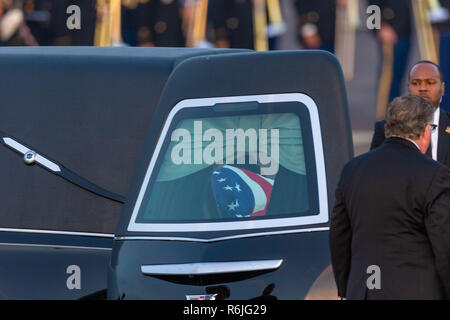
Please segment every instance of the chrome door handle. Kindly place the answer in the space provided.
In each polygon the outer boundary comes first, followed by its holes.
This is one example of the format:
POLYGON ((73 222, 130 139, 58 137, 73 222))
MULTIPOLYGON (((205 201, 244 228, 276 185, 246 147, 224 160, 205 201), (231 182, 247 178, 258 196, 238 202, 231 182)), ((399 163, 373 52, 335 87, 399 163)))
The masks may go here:
POLYGON ((146 265, 141 265, 141 272, 146 275, 205 275, 243 272, 266 271, 278 269, 284 261, 281 258, 276 260, 263 260, 247 261, 225 262, 210 262, 196 263, 174 264, 146 265))

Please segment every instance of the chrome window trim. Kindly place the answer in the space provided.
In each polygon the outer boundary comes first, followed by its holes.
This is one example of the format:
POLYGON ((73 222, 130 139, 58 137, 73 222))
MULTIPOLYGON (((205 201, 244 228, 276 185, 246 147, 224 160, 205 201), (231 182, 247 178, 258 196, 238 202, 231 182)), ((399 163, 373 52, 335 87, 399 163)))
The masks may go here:
POLYGON ((329 227, 321 227, 323 228, 300 229, 268 232, 256 233, 251 233, 229 236, 221 237, 206 239, 199 238, 177 237, 169 237, 147 236, 122 236, 113 238, 115 241, 138 240, 161 241, 177 241, 194 242, 207 243, 223 241, 230 240, 234 240, 248 238, 265 236, 269 236, 289 234, 299 233, 320 232, 329 231, 329 227))
POLYGON ((77 236, 96 237, 113 238, 115 234, 97 233, 80 232, 60 231, 47 230, 39 229, 25 229, 5 228, 0 228, 0 232, 7 232, 24 233, 41 234, 62 235, 77 236))
POLYGON ((328 222, 328 204, 327 187, 321 130, 317 106, 313 100, 309 96, 299 93, 287 93, 285 94, 276 94, 207 98, 189 99, 178 102, 170 112, 164 125, 148 167, 135 204, 127 230, 130 232, 199 232, 222 231, 241 230, 284 227, 319 224, 328 222), (136 221, 138 212, 142 203, 144 195, 158 157, 174 116, 181 110, 185 108, 204 107, 212 107, 216 104, 223 103, 255 102, 262 103, 291 102, 299 102, 305 105, 308 109, 310 117, 315 155, 319 201, 319 210, 318 214, 304 217, 265 219, 250 221, 213 222, 195 223, 137 223, 136 221))
POLYGON ((145 275, 207 275, 242 272, 266 271, 278 269, 282 265, 283 261, 282 259, 276 259, 272 260, 237 261, 229 262, 207 262, 195 263, 173 264, 149 265, 141 265, 141 272, 145 275))
POLYGON ((93 250, 108 251, 112 251, 112 248, 94 247, 80 246, 60 245, 48 245, 38 244, 18 243, 0 243, 0 247, 5 246, 20 246, 33 247, 37 247, 61 249, 65 249, 84 250, 93 250))

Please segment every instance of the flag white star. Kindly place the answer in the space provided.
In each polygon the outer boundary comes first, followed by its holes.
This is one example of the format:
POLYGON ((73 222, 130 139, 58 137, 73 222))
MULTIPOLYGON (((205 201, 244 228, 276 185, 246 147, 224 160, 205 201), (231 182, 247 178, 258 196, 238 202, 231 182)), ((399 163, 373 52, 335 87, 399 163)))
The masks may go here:
POLYGON ((213 174, 216 175, 220 175, 220 172, 216 171, 214 171, 213 174))
POLYGON ((227 205, 229 210, 236 211, 236 207, 238 207, 239 206, 238 201, 237 199, 235 203, 232 202, 231 204, 227 205))
POLYGON ((228 190, 232 191, 234 189, 230 186, 228 184, 225 188, 224 186, 224 190, 228 190))
POLYGON ((243 191, 240 189, 240 185, 238 184, 236 184, 235 187, 238 192, 239 192, 243 191))
POLYGON ((222 182, 226 181, 226 178, 223 178, 216 180, 221 183, 222 182))

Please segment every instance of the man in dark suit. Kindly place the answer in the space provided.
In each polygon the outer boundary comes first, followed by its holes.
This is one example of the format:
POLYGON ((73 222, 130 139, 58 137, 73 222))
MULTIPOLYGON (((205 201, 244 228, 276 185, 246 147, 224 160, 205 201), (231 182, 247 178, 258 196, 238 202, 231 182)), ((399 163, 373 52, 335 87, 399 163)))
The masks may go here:
MULTIPOLYGON (((421 96, 435 107, 435 111, 433 120, 433 124, 437 125, 437 130, 432 135, 431 144, 427 154, 434 159, 450 167, 450 114, 439 107, 440 103, 445 92, 445 84, 443 81, 443 76, 439 66, 429 61, 420 61, 413 66, 410 72, 409 77, 408 89, 409 93, 421 96)), ((376 122, 373 136, 370 148, 371 150, 381 145, 385 138, 384 130, 385 120, 376 122)))
POLYGON ((353 159, 344 167, 336 192, 336 200, 330 226, 330 245, 332 265, 340 297, 351 299, 450 299, 450 169, 424 155, 429 145, 433 128, 432 124, 434 108, 424 99, 414 94, 397 98, 389 105, 386 128, 387 139, 381 147, 353 159))

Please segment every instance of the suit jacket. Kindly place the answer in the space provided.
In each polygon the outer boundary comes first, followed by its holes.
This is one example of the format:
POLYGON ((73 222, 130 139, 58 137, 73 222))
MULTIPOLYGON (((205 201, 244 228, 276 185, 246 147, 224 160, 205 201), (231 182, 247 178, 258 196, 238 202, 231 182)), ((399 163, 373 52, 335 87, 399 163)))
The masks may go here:
MULTIPOLYGON (((440 114, 438 140, 437 161, 438 161, 450 168, 450 114, 445 111, 441 107, 440 114)), ((375 123, 374 135, 373 136, 370 148, 371 151, 376 148, 382 144, 385 138, 384 126, 387 120, 382 120, 375 123)))
POLYGON ((445 166, 420 153, 416 146, 409 141, 401 138, 388 138, 381 147, 353 159, 344 167, 336 192, 336 200, 330 225, 330 245, 331 259, 339 296, 349 299, 439 299, 450 298, 450 170, 445 166), (369 289, 367 284, 373 274, 369 267, 374 265, 380 268, 380 289, 369 289))

